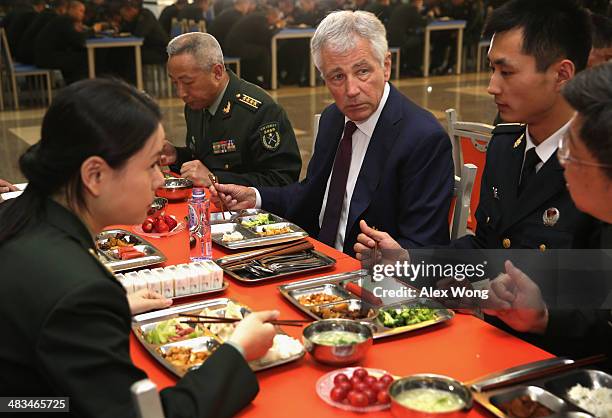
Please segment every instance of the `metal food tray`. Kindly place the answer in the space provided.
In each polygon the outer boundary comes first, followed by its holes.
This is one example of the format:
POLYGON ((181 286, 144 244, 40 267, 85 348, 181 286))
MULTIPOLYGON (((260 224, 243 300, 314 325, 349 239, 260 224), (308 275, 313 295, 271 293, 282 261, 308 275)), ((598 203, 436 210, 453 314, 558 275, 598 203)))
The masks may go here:
POLYGON ((240 274, 239 270, 242 270, 242 267, 250 262, 248 262, 228 267, 222 267, 225 273, 237 280, 244 283, 258 283, 277 279, 296 274, 307 273, 321 270, 333 267, 336 263, 335 259, 315 250, 307 250, 317 258, 325 262, 325 264, 321 266, 307 268, 299 270, 272 275, 264 277, 256 277, 246 274, 240 274))
POLYGON ((96 238, 96 249, 101 262, 114 272, 118 272, 145 267, 165 262, 167 259, 165 255, 151 243, 141 237, 123 229, 114 229, 104 231, 98 234, 96 238), (98 242, 108 239, 118 233, 123 234, 130 237, 130 241, 137 243, 133 246, 140 251, 147 254, 143 257, 127 260, 116 260, 97 247, 98 242))
MULTIPOLYGON (((248 307, 234 300, 227 298, 218 298, 169 308, 165 309, 137 315, 132 318, 132 330, 139 341, 152 356, 163 366, 171 372, 180 377, 184 376, 188 371, 200 367, 198 366, 187 368, 175 366, 165 359, 161 354, 170 347, 175 346, 180 346, 191 347, 195 345, 217 345, 209 340, 213 339, 220 344, 223 341, 210 333, 204 336, 175 342, 171 342, 164 344, 151 344, 145 340, 143 329, 147 327, 162 321, 174 318, 183 313, 198 313, 205 308, 216 310, 223 311, 230 301, 240 305, 247 311, 249 311, 248 307)), ((250 362, 249 365, 253 371, 259 371, 278 366, 298 360, 305 355, 305 351, 303 347, 300 353, 285 359, 263 363, 261 359, 250 362)), ((282 334, 287 335, 283 330, 277 327, 277 334, 282 334)))
POLYGON ((504 372, 498 373, 492 378, 485 378, 472 385, 474 400, 499 418, 512 418, 499 408, 501 403, 522 395, 528 395, 531 399, 540 403, 554 412, 549 417, 593 418, 593 414, 581 408, 570 399, 567 392, 572 387, 577 384, 592 389, 598 387, 605 387, 612 388, 612 376, 604 372, 596 370, 581 369, 573 370, 557 376, 548 376, 519 384, 484 392, 479 389, 485 385, 503 381, 544 366, 550 367, 555 365, 570 364, 574 361, 564 358, 554 358, 517 367, 504 372))
POLYGON ((230 212, 223 212, 226 216, 226 220, 222 219, 221 213, 217 213, 211 214, 211 237, 213 242, 225 248, 233 250, 236 249, 251 248, 289 242, 301 239, 307 237, 308 233, 298 226, 278 216, 260 209, 252 209, 230 214, 230 212), (264 226, 265 227, 281 226, 285 225, 290 227, 294 232, 268 236, 261 236, 257 234, 258 227, 245 227, 240 223, 243 219, 251 217, 262 213, 269 213, 271 217, 275 222, 264 226), (230 233, 235 231, 239 232, 243 235, 244 239, 230 242, 222 242, 223 233, 230 233))
MULTIPOLYGON (((372 330, 374 339, 378 339, 409 332, 448 321, 454 317, 454 312, 429 299, 417 298, 412 300, 377 307, 363 302, 365 313, 368 309, 372 309, 377 313, 373 317, 366 314, 364 319, 358 319, 362 323, 367 324, 372 330), (435 319, 421 322, 416 324, 392 328, 385 327, 376 319, 379 309, 403 306, 408 306, 422 304, 439 306, 435 319)), ((312 306, 305 306, 298 303, 298 298, 304 295, 323 292, 338 295, 350 304, 359 297, 354 295, 345 287, 347 283, 362 279, 365 273, 362 269, 350 272, 327 276, 295 282, 277 287, 281 294, 293 305, 307 315, 317 320, 323 319, 312 311, 312 306)), ((339 301, 314 306, 326 307, 341 302, 339 301)))

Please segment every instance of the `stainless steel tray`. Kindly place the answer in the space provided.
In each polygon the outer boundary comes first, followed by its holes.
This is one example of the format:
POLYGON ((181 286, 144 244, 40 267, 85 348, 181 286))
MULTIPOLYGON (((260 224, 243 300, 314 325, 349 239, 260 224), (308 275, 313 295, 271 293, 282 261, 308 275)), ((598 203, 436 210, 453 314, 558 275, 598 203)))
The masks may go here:
POLYGON ((270 217, 276 223, 264 226, 271 227, 276 224, 279 226, 285 225, 290 227, 293 232, 268 236, 261 236, 256 233, 261 227, 248 228, 244 226, 240 223, 242 220, 261 213, 269 213, 261 209, 253 209, 231 214, 225 211, 226 220, 223 220, 220 214, 211 214, 211 236, 214 243, 228 249, 236 249, 251 248, 289 242, 301 239, 309 236, 302 228, 276 215, 270 213, 270 217), (239 232, 243 235, 243 239, 238 241, 226 242, 222 241, 223 233, 234 232, 239 232))
POLYGON ((313 267, 309 267, 293 271, 273 274, 262 277, 258 277, 252 273, 245 269, 245 265, 249 265, 249 262, 228 267, 222 267, 225 273, 237 280, 244 283, 256 283, 269 281, 300 273, 307 273, 327 269, 334 266, 336 262, 335 259, 315 250, 309 250, 302 253, 308 253, 313 255, 313 257, 321 261, 324 265, 313 267))
MULTIPOLYGON (((278 287, 281 294, 293 305, 307 315, 318 320, 323 318, 312 310, 312 306, 304 306, 297 300, 301 296, 314 293, 328 285, 334 286, 334 290, 324 290, 325 294, 330 292, 337 295, 343 295, 343 300, 348 301, 356 298, 348 288, 345 287, 347 283, 354 282, 359 280, 364 277, 365 272, 362 270, 355 271, 295 282, 278 287)), ((394 335, 402 334, 448 321, 454 317, 454 312, 433 301, 418 298, 400 303, 379 306, 367 305, 367 309, 373 309, 377 315, 379 308, 386 308, 395 307, 401 305, 409 307, 416 305, 420 305, 426 302, 427 306, 436 306, 436 319, 421 322, 416 324, 392 328, 384 327, 381 322, 376 319, 376 315, 373 316, 369 315, 359 321, 370 326, 372 330, 374 339, 384 338, 394 335)), ((331 305, 329 304, 321 304, 320 306, 331 305)))
POLYGON ((580 384, 591 389, 601 384, 602 380, 612 383, 612 377, 603 372, 595 370, 575 370, 559 376, 549 376, 521 384, 484 392, 474 392, 474 400, 499 418, 512 418, 499 407, 501 403, 521 395, 527 395, 533 400, 537 401, 553 411, 552 417, 593 418, 593 414, 579 406, 568 396, 567 392, 573 385, 580 384), (595 377, 593 381, 586 376, 595 377))
POLYGON ((96 236, 96 245, 100 242, 108 239, 117 234, 123 234, 129 237, 130 241, 135 243, 135 248, 147 255, 143 257, 127 260, 116 260, 106 252, 97 248, 98 257, 108 268, 114 272, 118 272, 145 267, 165 262, 167 258, 163 253, 148 241, 126 230, 120 229, 105 230, 96 236))
POLYGON ((472 388, 475 401, 500 418, 511 418, 499 408, 500 403, 520 395, 528 395, 531 399, 539 402, 553 411, 553 417, 592 418, 592 414, 578 406, 568 395, 568 390, 577 384, 591 389, 599 387, 605 387, 612 388, 612 376, 602 371, 583 369, 577 369, 558 375, 547 376, 507 387, 488 391, 482 391, 482 387, 495 383, 500 383, 534 371, 556 366, 572 364, 573 360, 565 358, 552 358, 515 367, 501 371, 467 383, 472 388))
MULTIPOLYGON (((145 339, 144 330, 159 322, 177 317, 182 313, 197 313, 206 308, 223 312, 230 301, 241 305, 245 311, 249 311, 248 307, 240 303, 228 298, 218 298, 169 308, 162 310, 146 313, 134 316, 132 320, 132 330, 139 341, 152 356, 161 364, 171 372, 181 377, 189 371, 200 366, 197 366, 188 368, 178 367, 172 364, 163 357, 162 353, 170 347, 177 346, 187 346, 202 345, 213 346, 217 343, 209 341, 212 339, 219 343, 223 343, 223 339, 216 336, 210 333, 202 337, 195 338, 163 344, 151 344, 145 339)), ((269 362, 262 362, 261 359, 249 363, 254 372, 267 369, 298 360, 305 355, 305 351, 302 346, 301 352, 288 358, 269 362)), ((282 334, 287 335, 281 329, 277 327, 277 334, 282 334)))

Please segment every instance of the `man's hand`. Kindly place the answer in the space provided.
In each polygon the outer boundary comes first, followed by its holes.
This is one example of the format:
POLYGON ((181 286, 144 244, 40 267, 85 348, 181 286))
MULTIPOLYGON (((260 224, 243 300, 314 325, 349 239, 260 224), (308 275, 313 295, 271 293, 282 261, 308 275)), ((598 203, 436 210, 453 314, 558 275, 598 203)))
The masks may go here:
POLYGON ((141 290, 132 294, 128 295, 128 302, 132 316, 134 315, 156 309, 162 309, 172 305, 172 299, 168 299, 156 292, 150 291, 146 289, 141 289, 141 290))
POLYGON ((174 145, 168 141, 165 141, 164 146, 163 144, 162 152, 160 156, 160 165, 165 166, 170 165, 175 163, 177 159, 177 153, 176 149, 174 145))
POLYGON ((357 238, 357 242, 354 246, 354 250, 356 254, 357 259, 361 260, 365 257, 370 258, 372 252, 375 248, 377 242, 379 251, 389 250, 393 251, 402 249, 401 245, 391 237, 388 233, 374 229, 368 226, 364 219, 360 221, 360 226, 362 233, 359 234, 357 238))
POLYGON ((180 173, 182 177, 192 180, 196 186, 201 187, 208 187, 212 185, 211 181, 209 177, 210 171, 200 160, 193 160, 185 163, 181 166, 180 173))
POLYGON ((17 187, 7 181, 0 179, 0 193, 14 192, 19 190, 17 187))
POLYGON ((519 332, 544 333, 548 324, 548 311, 538 286, 527 275, 517 268, 508 260, 505 264, 506 273, 498 276, 490 285, 489 299, 486 304, 485 313, 499 318, 511 327, 519 332))
POLYGON ((249 187, 231 184, 217 184, 213 186, 210 186, 211 198, 215 204, 219 205, 220 200, 228 209, 233 210, 248 209, 256 207, 256 194, 254 190, 249 187))

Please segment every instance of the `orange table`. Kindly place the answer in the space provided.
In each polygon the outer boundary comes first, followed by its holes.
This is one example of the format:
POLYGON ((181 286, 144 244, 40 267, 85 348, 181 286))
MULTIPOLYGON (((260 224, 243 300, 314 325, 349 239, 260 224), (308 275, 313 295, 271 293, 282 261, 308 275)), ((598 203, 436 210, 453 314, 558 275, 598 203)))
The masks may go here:
MULTIPOLYGON (((521 364, 551 357, 551 355, 523 341, 505 333, 472 316, 457 315, 450 322, 424 330, 376 341, 362 365, 368 367, 384 369, 393 374, 402 376, 417 373, 434 373, 447 375, 465 381, 496 371, 521 364)), ((334 369, 314 362, 307 354, 302 360, 258 373, 260 392, 255 401, 239 415, 247 417, 315 417, 358 416, 329 406, 319 399, 315 391, 315 384, 319 377, 334 369)), ((255 310, 278 309, 284 319, 304 318, 303 314, 284 300, 277 289, 278 285, 297 280, 359 269, 359 261, 312 239, 316 249, 336 258, 337 262, 334 268, 308 276, 304 275, 287 280, 274 281, 263 285, 244 285, 226 276, 231 285, 224 293, 208 297, 229 297, 247 305, 255 310)), ((144 370, 160 389, 173 384, 178 380, 154 360, 132 335, 131 340, 131 355, 135 364, 144 370)), ((188 262, 188 234, 184 231, 174 236, 160 239, 149 239, 168 256, 168 265, 188 262)), ((185 204, 170 204, 167 212, 182 218, 186 213, 185 204)), ((301 335, 301 328, 285 327, 287 333, 298 339, 301 335)), ((472 416, 482 416, 488 413, 477 406, 467 415, 472 416)), ((214 256, 218 257, 227 253, 214 246, 214 256)), ((386 411, 368 416, 391 417, 390 412, 386 411)), ((191 302, 200 299, 194 296, 184 301, 191 302)))

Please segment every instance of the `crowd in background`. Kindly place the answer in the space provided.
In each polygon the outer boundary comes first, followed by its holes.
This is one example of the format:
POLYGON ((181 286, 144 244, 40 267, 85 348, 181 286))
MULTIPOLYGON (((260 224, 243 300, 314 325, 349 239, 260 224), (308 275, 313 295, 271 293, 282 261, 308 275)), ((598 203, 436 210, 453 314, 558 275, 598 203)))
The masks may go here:
MULTIPOLYGON (((373 13, 385 24, 390 47, 400 47, 402 59, 401 73, 406 76, 422 75, 423 33, 426 25, 435 19, 458 19, 467 21, 463 41, 469 59, 475 57, 484 22, 488 14, 508 0, 209 0, 179 0, 163 9, 158 18, 142 4, 142 0, 50 0, 8 0, 2 0, 0 8, 5 14, 1 24, 5 28, 11 53, 16 61, 41 67, 60 70, 67 85, 87 76, 85 41, 88 37, 128 33, 145 39, 142 48, 142 61, 144 65, 164 65, 167 59, 165 47, 170 39, 181 33, 180 22, 201 23, 198 27, 212 34, 220 43, 225 55, 240 58, 243 78, 265 88, 270 86, 271 53, 270 48, 271 38, 284 27, 315 27, 332 10, 365 10, 373 13)), ((287 85, 307 85, 308 39, 279 42, 279 83, 287 85)), ((456 31, 432 32, 431 40, 432 48, 430 74, 448 74, 454 70, 456 53, 456 31)), ((128 48, 114 48, 110 50, 97 50, 96 55, 106 55, 97 60, 97 74, 109 74, 134 82, 134 62, 132 50, 128 48)), ((612 11, 609 0, 581 0, 596 15, 603 38, 609 39, 612 25, 608 17, 612 11)))

